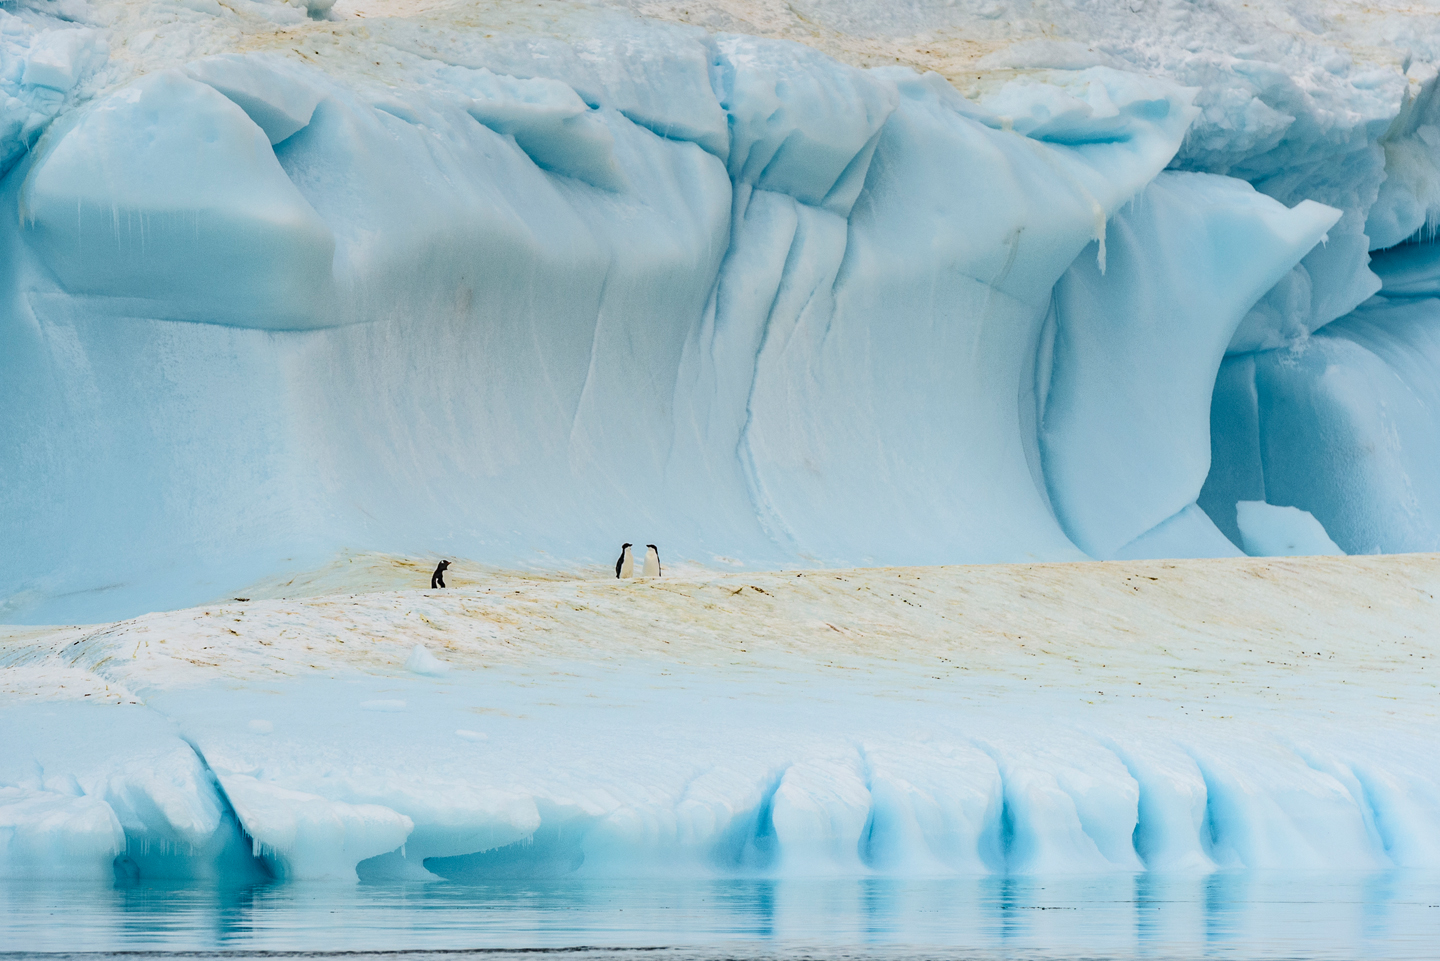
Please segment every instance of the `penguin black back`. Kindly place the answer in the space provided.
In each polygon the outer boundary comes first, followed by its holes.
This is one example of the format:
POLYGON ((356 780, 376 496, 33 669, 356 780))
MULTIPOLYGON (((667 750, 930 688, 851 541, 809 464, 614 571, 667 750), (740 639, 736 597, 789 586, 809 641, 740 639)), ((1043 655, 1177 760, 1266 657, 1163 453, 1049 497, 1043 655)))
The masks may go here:
POLYGON ((623 543, 620 555, 615 564, 615 574, 616 578, 620 578, 623 565, 626 557, 626 553, 633 545, 629 543, 623 543))
POLYGON ((432 575, 431 588, 433 589, 446 587, 443 577, 444 571, 449 567, 450 563, 448 560, 441 560, 432 575))

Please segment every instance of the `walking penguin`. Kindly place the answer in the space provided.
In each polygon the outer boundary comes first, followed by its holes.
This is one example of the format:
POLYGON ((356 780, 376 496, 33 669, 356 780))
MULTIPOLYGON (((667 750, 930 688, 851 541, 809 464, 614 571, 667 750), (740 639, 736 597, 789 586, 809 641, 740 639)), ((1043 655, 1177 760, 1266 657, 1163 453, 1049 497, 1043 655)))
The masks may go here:
POLYGON ((661 576, 661 566, 658 554, 658 548, 653 544, 648 544, 643 566, 643 576, 648 578, 661 576))
POLYGON ((448 560, 441 560, 432 575, 431 584, 431 589, 441 588, 445 588, 444 577, 444 571, 449 567, 450 563, 448 560))
POLYGON ((620 556, 617 560, 615 568, 617 578, 628 578, 633 577, 633 570, 634 564, 633 557, 631 552, 632 544, 626 543, 622 545, 622 550, 620 556))

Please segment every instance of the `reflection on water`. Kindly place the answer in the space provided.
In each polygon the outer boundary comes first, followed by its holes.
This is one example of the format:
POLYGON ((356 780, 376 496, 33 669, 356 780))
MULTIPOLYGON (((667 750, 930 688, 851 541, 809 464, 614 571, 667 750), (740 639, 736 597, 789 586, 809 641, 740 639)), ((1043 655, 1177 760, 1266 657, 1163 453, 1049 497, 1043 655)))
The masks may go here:
POLYGON ((900 955, 908 947, 944 948, 967 956, 1129 958, 1435 958, 1440 944, 1440 878, 1389 873, 1356 877, 1226 874, 1195 878, 1140 876, 918 880, 515 881, 474 887, 448 883, 371 885, 271 884, 241 888, 175 883, 96 885, 0 882, 0 951, 237 950, 379 950, 552 947, 571 945, 717 947, 744 954, 845 949, 900 955))

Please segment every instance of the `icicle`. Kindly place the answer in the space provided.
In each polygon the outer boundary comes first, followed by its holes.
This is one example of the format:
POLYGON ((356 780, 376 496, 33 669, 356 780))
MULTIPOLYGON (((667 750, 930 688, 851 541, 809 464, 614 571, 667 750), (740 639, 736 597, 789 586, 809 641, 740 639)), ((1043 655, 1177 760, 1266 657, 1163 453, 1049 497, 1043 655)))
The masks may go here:
POLYGON ((1097 255, 1097 265, 1102 277, 1106 271, 1106 215, 1100 204, 1092 199, 1092 211, 1095 218, 1095 233, 1094 238, 1098 244, 1097 255))

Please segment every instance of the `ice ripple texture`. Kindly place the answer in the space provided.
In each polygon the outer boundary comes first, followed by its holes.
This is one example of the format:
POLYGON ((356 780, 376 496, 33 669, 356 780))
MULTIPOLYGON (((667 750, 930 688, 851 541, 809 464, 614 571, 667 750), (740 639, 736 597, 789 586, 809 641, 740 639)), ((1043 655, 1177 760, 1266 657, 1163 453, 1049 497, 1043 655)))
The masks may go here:
MULTIPOLYGON (((1055 49, 1033 49, 1036 68, 966 99, 936 73, 850 67, 797 44, 579 10, 539 32, 495 36, 455 20, 310 21, 298 5, 253 3, 242 12, 192 3, 175 29, 158 30, 147 5, 109 5, 80 27, 27 8, 1 13, 0 206, 0 382, 0 619, 32 623, 97 620, 197 602, 279 571, 316 565, 339 550, 438 551, 504 565, 601 563, 632 530, 667 546, 667 558, 752 567, 1233 555, 1286 537, 1238 529, 1241 501, 1305 510, 1327 535, 1305 539, 1352 553, 1440 548, 1434 410, 1434 246, 1423 241, 1434 189, 1435 71, 1421 62, 1370 68, 1250 59, 1146 67, 1106 54, 1052 70, 1055 49)), ((981 72, 1024 66, 1022 43, 981 72)))
POLYGON ((1433 871, 1440 858, 1440 778, 1435 759, 1435 564, 1423 558, 1151 562, 731 575, 625 584, 577 581, 226 604, 14 640, 0 663, 6 705, 0 717, 0 872, 18 878, 248 878, 488 881, 548 877, 916 877, 1138 873, 1433 871), (447 669, 417 671, 416 643, 447 669))
MULTIPOLYGON (((491 721, 483 743, 458 735, 471 700, 495 712, 497 676, 458 678, 437 696, 414 688, 405 708, 378 714, 356 703, 355 684, 310 682, 280 698, 217 690, 150 698, 149 708, 23 706, 4 711, 7 747, 0 799, 0 867, 9 878, 164 877, 492 881, 506 878, 687 876, 808 877, 1184 872, 1236 869, 1361 872, 1396 867, 1433 868, 1440 856, 1440 792, 1424 738, 1391 742, 1322 728, 1299 738, 1270 725, 1219 725, 1225 736, 1138 715, 1107 723, 1032 723, 992 711, 949 712, 926 697, 898 706, 871 692, 835 690, 832 705, 777 708, 773 700, 804 679, 780 674, 772 691, 740 696, 738 707, 716 707, 725 685, 652 692, 645 703, 595 708, 576 687, 552 697, 545 719, 491 721), (244 719, 259 710, 275 720, 276 732, 257 736, 244 719)), ((665 683, 663 676, 641 668, 619 688, 665 683)))

